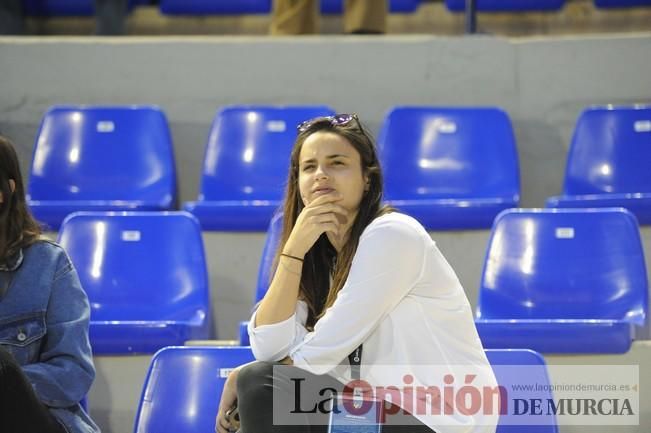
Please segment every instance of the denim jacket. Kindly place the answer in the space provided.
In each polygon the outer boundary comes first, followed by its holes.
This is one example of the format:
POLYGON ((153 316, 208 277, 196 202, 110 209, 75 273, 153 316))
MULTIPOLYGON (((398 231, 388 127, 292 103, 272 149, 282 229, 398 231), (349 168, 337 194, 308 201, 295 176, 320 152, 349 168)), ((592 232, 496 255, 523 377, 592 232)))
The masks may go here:
POLYGON ((82 289, 76 272, 69 258, 62 248, 53 242, 43 240, 35 243, 16 254, 10 261, 0 268, 0 344, 16 358, 40 399, 67 430, 70 433, 98 433, 99 429, 79 404, 89 390, 95 375, 88 335, 90 309, 86 295, 82 289))

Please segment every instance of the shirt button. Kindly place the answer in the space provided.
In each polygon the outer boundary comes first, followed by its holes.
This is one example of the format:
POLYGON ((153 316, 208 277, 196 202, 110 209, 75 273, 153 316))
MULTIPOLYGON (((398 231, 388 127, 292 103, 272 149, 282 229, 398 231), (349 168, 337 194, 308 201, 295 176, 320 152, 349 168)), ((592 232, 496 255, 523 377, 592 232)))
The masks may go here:
POLYGON ((17 340, 20 342, 24 342, 27 338, 27 337, 25 333, 21 331, 17 336, 17 340))

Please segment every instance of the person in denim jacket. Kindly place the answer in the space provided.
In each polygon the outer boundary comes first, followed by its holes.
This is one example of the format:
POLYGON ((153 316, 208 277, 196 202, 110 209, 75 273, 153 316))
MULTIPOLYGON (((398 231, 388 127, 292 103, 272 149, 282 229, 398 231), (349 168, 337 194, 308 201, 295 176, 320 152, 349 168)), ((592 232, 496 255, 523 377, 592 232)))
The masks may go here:
POLYGON ((79 404, 89 390, 95 375, 88 335, 89 304, 70 259, 62 248, 54 243, 40 238, 40 228, 27 209, 23 184, 16 153, 10 141, 0 135, 0 433, 98 433, 99 429, 79 404))

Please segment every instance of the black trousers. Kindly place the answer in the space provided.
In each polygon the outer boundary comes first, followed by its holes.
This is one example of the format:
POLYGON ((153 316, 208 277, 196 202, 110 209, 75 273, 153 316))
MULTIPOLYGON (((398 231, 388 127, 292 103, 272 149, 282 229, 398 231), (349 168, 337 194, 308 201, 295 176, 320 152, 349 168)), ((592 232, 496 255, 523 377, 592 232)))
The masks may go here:
MULTIPOLYGON (((329 414, 318 410, 314 413, 307 413, 328 399, 327 392, 319 392, 331 388, 340 393, 344 385, 328 375, 316 376, 296 367, 284 367, 274 370, 274 363, 256 362, 245 367, 239 372, 237 384, 238 406, 241 423, 240 433, 327 433, 329 414), (300 425, 282 425, 278 422, 274 423, 274 410, 278 420, 288 414, 282 410, 289 407, 300 413, 292 414, 292 424, 298 421, 300 425)), ((432 429, 428 427, 409 414, 401 415, 388 415, 382 427, 382 433, 433 433, 432 429)))
POLYGON ((0 432, 5 433, 67 433, 65 429, 38 398, 22 370, 11 354, 0 345, 0 432))

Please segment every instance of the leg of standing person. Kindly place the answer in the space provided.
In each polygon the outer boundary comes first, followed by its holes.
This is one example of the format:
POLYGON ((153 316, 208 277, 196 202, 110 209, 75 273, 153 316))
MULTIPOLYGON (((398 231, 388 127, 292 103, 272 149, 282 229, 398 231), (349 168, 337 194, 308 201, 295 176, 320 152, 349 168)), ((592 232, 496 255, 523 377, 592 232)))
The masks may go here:
POLYGON ((20 35, 25 33, 25 20, 22 0, 2 0, 0 3, 0 35, 20 35))
POLYGON ((47 407, 39 400, 34 391, 32 386, 28 381, 21 368, 9 352, 0 346, 0 431, 10 433, 66 433, 66 430, 49 411, 47 407))
POLYGON ((388 9, 388 0, 346 0, 344 12, 344 29, 346 33, 359 34, 381 34, 386 33, 388 9))
POLYGON ((128 0, 95 0, 95 8, 96 30, 96 35, 121 35, 125 34, 125 24, 128 11, 128 0))
POLYGON ((275 35, 288 35, 313 34, 317 32, 318 22, 318 0, 274 0, 271 21, 270 34, 275 35))

